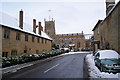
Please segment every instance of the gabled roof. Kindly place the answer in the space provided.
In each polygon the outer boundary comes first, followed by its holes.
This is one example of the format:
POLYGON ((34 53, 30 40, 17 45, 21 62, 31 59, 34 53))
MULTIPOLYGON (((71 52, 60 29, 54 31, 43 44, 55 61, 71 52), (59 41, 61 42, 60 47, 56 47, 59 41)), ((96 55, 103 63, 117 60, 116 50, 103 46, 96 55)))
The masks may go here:
POLYGON ((97 24, 95 26, 92 31, 94 31, 103 20, 98 20, 97 24))
POLYGON ((115 4, 111 10, 110 10, 108 14, 104 20, 99 20, 95 26, 92 31, 96 30, 95 29, 98 25, 98 24, 102 22, 103 23, 110 15, 115 9, 119 4, 120 6, 120 0, 116 5, 115 4))
POLYGON ((109 12, 105 19, 104 18, 103 23, 110 15, 118 6, 119 4, 120 6, 120 1, 116 4, 115 4, 109 12))
POLYGON ((53 39, 51 38, 43 31, 41 31, 41 35, 38 34, 38 28, 36 28, 36 33, 34 33, 32 29, 33 29, 32 26, 26 23, 23 23, 23 28, 22 30, 19 26, 19 22, 18 19, 15 18, 9 15, 2 12, 0 12, 0 25, 4 26, 5 27, 9 27, 9 28, 21 31, 27 33, 41 37, 51 40, 53 39))

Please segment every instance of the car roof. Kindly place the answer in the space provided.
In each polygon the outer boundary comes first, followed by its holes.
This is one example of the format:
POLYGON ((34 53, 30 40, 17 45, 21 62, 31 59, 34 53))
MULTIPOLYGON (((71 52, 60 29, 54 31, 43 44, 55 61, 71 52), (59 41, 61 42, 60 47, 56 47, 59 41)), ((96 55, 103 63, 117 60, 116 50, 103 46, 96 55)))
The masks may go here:
POLYGON ((96 52, 100 54, 100 55, 99 59, 112 58, 120 58, 120 56, 116 51, 112 50, 100 50, 96 52))

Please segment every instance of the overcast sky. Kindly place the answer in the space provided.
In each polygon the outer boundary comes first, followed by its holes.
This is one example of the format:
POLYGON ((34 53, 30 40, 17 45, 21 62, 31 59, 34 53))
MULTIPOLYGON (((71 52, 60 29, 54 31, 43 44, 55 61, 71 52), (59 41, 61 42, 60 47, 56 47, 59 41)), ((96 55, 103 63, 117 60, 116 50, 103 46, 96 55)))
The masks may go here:
MULTIPOLYGON (((42 23, 43 28, 44 26, 44 19, 45 17, 48 21, 49 19, 49 15, 52 18, 54 18, 55 22, 56 33, 58 34, 69 33, 81 33, 82 31, 82 29, 85 34, 91 34, 93 28, 99 19, 104 19, 105 17, 105 11, 106 9, 105 0, 97 0, 97 2, 94 0, 89 0, 89 3, 88 0, 73 0, 59 0, 61 1, 55 0, 38 0, 28 0, 30 1, 24 0, 14 0, 8 1, 10 0, 3 0, 0 5, 2 8, 1 7, 0 11, 8 14, 18 19, 18 14, 21 9, 24 11, 24 22, 29 23, 31 26, 32 24, 32 19, 36 19, 38 21, 36 22, 41 21, 42 23), (51 10, 51 12, 47 11, 50 10, 51 10)), ((118 2, 118 0, 115 1, 118 2)))

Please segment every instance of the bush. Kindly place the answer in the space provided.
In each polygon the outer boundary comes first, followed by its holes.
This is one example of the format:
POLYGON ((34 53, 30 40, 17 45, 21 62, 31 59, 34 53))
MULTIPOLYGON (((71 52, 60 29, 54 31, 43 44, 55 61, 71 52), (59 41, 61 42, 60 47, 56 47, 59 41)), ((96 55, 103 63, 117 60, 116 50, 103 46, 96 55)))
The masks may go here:
POLYGON ((18 64, 26 63, 29 62, 41 59, 54 56, 67 52, 69 52, 69 50, 64 51, 62 50, 57 49, 55 50, 44 52, 40 54, 31 54, 25 53, 21 55, 17 56, 10 57, 6 58, 4 58, 6 57, 2 58, 2 66, 3 68, 11 66, 18 64))
POLYGON ((69 53, 69 50, 65 50, 65 53, 69 53))
POLYGON ((7 61, 7 58, 2 58, 2 67, 4 67, 2 68, 7 67, 11 65, 9 61, 7 61))

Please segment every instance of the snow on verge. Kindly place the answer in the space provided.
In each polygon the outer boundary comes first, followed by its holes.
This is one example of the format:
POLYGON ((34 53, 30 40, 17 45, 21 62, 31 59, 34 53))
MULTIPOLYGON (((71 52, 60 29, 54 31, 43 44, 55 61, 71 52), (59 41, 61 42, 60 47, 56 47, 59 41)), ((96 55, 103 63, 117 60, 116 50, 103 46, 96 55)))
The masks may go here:
POLYGON ((65 55, 76 54, 80 54, 91 53, 86 51, 86 52, 77 51, 79 52, 71 52, 62 54, 60 55, 65 55))
POLYGON ((110 73, 101 72, 95 65, 94 58, 92 54, 88 54, 85 58, 85 61, 88 67, 89 74, 90 78, 116 78, 120 79, 120 73, 114 74, 112 73, 108 74, 110 73))

